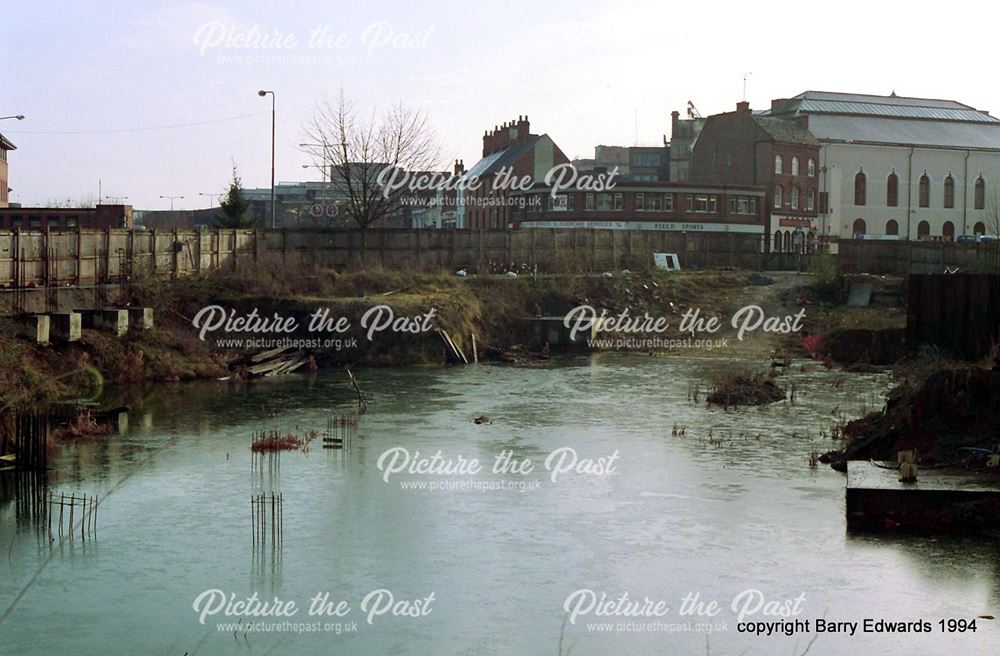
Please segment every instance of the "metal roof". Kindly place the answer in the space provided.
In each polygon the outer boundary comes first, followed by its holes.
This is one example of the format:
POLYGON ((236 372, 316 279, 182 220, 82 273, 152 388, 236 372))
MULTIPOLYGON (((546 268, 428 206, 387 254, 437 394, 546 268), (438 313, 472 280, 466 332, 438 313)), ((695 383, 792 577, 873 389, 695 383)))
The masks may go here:
POLYGON ((826 141, 858 142, 996 150, 1000 150, 1000 122, 989 123, 961 121, 917 121, 906 118, 880 117, 831 114, 812 114, 809 118, 809 129, 818 139, 826 141))
POLYGON ((1000 119, 983 112, 969 108, 947 108, 936 106, 928 106, 875 102, 851 102, 835 100, 819 100, 805 99, 797 102, 797 111, 805 113, 855 114, 877 116, 972 122, 991 122, 1000 123, 1000 119))

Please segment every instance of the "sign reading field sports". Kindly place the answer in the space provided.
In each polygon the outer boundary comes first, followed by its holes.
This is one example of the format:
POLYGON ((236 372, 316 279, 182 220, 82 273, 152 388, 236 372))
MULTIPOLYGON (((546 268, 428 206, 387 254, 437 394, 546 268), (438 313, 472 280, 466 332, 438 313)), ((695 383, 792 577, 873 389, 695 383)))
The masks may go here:
POLYGON ((564 221, 556 220, 554 221, 524 221, 519 224, 519 228, 543 228, 547 229, 558 228, 587 229, 639 230, 654 231, 699 232, 713 232, 763 234, 764 230, 763 226, 746 224, 722 223, 657 222, 649 221, 612 221, 590 220, 574 220, 564 221))

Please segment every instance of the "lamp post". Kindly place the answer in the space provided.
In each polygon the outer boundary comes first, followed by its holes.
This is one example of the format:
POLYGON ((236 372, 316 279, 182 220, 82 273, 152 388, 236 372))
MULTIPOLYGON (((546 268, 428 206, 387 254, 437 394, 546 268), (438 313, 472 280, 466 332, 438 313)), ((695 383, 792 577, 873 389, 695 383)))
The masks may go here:
POLYGON ((323 158, 322 156, 323 165, 303 165, 303 169, 312 166, 316 166, 322 169, 323 176, 322 178, 324 186, 324 195, 326 199, 330 198, 328 181, 332 184, 332 164, 329 157, 329 145, 325 143, 302 143, 298 144, 300 148, 322 148, 323 158))
POLYGON ((170 210, 173 211, 174 209, 174 199, 183 199, 185 196, 176 196, 160 195, 159 198, 164 199, 168 199, 170 202, 170 210))
POLYGON ((222 195, 217 193, 197 192, 199 196, 206 196, 210 197, 210 209, 214 207, 214 201, 215 197, 222 195))
POLYGON ((259 90, 257 94, 261 97, 265 97, 270 93, 272 100, 272 117, 271 162, 271 229, 276 228, 275 217, 275 122, 275 95, 273 90, 259 90))
POLYGON ((19 121, 24 119, 26 117, 23 115, 9 115, 11 116, 6 116, 0 117, 0 120, 13 119, 19 120, 19 121))

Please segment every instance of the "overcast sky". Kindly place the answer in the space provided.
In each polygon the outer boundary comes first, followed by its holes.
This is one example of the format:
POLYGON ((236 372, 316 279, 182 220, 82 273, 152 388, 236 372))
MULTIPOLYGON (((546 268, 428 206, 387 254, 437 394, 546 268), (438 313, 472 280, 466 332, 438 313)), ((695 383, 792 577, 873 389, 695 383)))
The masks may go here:
POLYGON ((342 88, 366 112, 400 101, 427 111, 442 146, 444 169, 457 157, 470 166, 480 155, 483 130, 526 113, 536 133, 549 133, 568 156, 591 156, 595 145, 661 144, 673 109, 683 112, 689 98, 704 115, 734 109, 748 71, 747 97, 755 109, 808 89, 950 98, 1000 114, 1000 88, 991 81, 996 56, 995 13, 987 4, 841 3, 769 2, 725 4, 655 0, 624 1, 386 2, 286 1, 199 2, 20 2, 0 0, 0 115, 26 114, 25 121, 0 121, 0 131, 19 147, 9 155, 11 200, 28 206, 97 197, 99 179, 105 196, 124 197, 139 209, 166 208, 162 195, 184 195, 177 207, 208 207, 208 194, 223 191, 235 160, 247 188, 270 185, 270 101, 256 96, 260 87, 277 91, 277 180, 320 179, 297 146, 317 100, 342 88), (234 62, 239 55, 266 59, 234 62))

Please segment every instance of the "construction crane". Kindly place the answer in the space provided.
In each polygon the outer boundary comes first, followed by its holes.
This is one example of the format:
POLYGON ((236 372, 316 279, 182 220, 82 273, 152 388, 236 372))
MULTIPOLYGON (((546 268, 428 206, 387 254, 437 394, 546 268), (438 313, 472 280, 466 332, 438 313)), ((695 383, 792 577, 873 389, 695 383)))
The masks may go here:
POLYGON ((698 119, 703 118, 701 114, 695 106, 692 101, 689 100, 687 103, 687 114, 689 119, 698 119))

